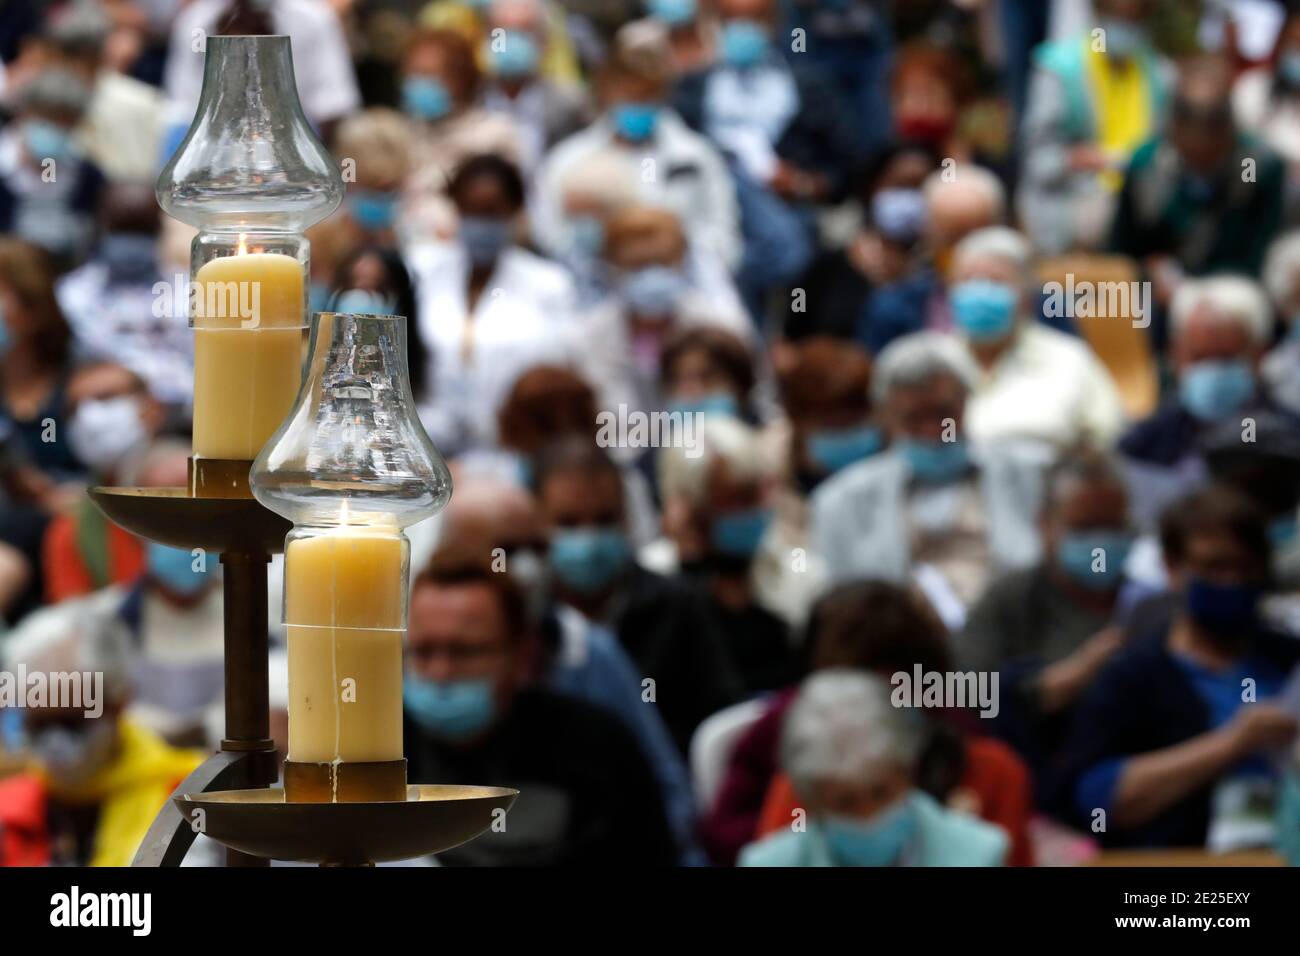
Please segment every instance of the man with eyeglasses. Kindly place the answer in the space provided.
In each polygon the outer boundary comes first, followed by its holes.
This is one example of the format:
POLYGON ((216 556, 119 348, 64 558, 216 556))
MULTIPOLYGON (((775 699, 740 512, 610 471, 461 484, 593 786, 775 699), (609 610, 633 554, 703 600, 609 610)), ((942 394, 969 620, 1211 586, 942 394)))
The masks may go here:
POLYGON ((448 549, 438 554, 412 585, 404 694, 405 748, 412 783, 470 783, 518 788, 522 793, 511 810, 480 839, 438 856, 443 865, 671 865, 677 855, 655 778, 634 737, 615 715, 541 687, 533 678, 539 647, 521 589, 472 549, 448 549))

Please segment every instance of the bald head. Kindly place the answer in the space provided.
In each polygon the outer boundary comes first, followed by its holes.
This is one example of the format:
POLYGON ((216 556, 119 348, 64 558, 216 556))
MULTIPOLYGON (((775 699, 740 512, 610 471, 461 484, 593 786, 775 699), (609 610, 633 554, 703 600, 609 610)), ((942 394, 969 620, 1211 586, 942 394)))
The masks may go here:
POLYGON ((926 199, 927 229, 932 247, 938 249, 950 248, 971 232, 1002 223, 1005 215, 1005 192, 1001 183, 994 174, 978 166, 967 164, 953 170, 940 170, 930 175, 922 188, 926 199))
POLYGON ((439 546, 481 541, 509 552, 518 547, 535 544, 543 539, 542 521, 535 498, 525 489, 508 482, 482 478, 457 481, 455 494, 445 512, 439 546))

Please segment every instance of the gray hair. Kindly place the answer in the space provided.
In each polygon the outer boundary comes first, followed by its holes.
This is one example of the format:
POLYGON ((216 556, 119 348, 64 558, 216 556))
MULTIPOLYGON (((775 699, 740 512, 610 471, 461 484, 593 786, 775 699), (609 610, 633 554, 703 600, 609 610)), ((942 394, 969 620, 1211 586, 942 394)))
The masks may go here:
POLYGON ((992 209, 994 221, 1005 221, 1007 205, 1006 189, 998 176, 989 170, 973 163, 963 163, 954 175, 947 169, 937 170, 929 174, 921 186, 927 207, 932 208, 942 193, 961 191, 981 193, 992 209))
POLYGON ((42 70, 24 88, 19 99, 20 110, 24 112, 62 116, 77 120, 84 114, 89 102, 90 90, 77 75, 65 69, 56 68, 42 70))
POLYGON ((745 423, 726 416, 705 414, 700 416, 695 442, 671 444, 660 449, 658 457, 659 490, 664 497, 680 495, 696 506, 703 503, 707 491, 708 479, 715 464, 724 462, 732 479, 759 481, 776 470, 764 453, 765 449, 758 431, 745 423))
POLYGON ((9 636, 2 656, 6 669, 15 670, 21 665, 30 673, 63 674, 86 672, 102 674, 105 702, 120 702, 129 695, 132 685, 132 647, 125 626, 100 599, 90 598, 39 609, 30 614, 9 636))
POLYGON ((1259 283, 1245 276, 1235 275, 1220 275, 1201 279, 1188 280, 1179 286, 1171 304, 1171 322, 1172 336, 1176 339, 1184 332, 1192 317, 1202 305, 1207 306, 1218 321, 1235 322, 1247 332, 1251 341, 1258 345, 1267 344, 1271 339, 1272 311, 1268 299, 1259 283))
POLYGON ((1026 284, 1029 279, 1029 271, 1032 261, 1032 252, 1029 242, 1020 232, 1005 226, 990 226, 972 232, 957 243, 953 251, 953 263, 955 267, 967 259, 982 258, 997 258, 1010 262, 1026 284))
POLYGON ((917 712, 892 706, 888 681, 878 675, 847 669, 828 669, 816 673, 805 680, 787 715, 780 743, 781 764, 797 791, 806 794, 815 783, 828 779, 867 783, 883 763, 913 769, 923 744, 923 729, 917 712))
POLYGON ((48 30, 48 37, 58 48, 68 54, 76 56, 99 56, 112 28, 112 23, 97 1, 91 0, 80 0, 53 21, 48 30))
POLYGON ((1275 307, 1285 313, 1296 304, 1297 285, 1300 280, 1300 228, 1283 234, 1269 246, 1262 271, 1263 283, 1275 307))
POLYGON ((945 375, 954 378, 968 394, 979 380, 979 371, 974 361, 959 341, 952 335, 929 331, 922 331, 899 338, 888 345, 878 356, 872 379, 872 396, 875 403, 883 403, 895 388, 921 386, 945 375))

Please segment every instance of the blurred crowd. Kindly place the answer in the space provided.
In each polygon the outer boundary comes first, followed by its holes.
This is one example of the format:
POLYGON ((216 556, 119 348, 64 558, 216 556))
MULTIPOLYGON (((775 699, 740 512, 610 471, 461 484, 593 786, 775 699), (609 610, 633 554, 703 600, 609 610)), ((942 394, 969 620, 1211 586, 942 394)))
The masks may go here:
MULTIPOLYGON (((221 740, 222 601, 220 564, 139 539, 103 518, 84 493, 87 485, 185 485, 194 344, 172 286, 189 268, 191 230, 159 212, 152 184, 187 132, 200 92, 205 37, 218 34, 289 34, 303 112, 345 171, 345 204, 311 232, 310 309, 406 315, 418 415, 453 469, 456 493, 444 514, 415 528, 404 700, 410 781, 519 787, 506 827, 439 857, 440 864, 1070 865, 1119 849, 1273 850, 1300 862, 1300 534, 1300 4, 1250 0, 0 0, 0 667, 103 673, 103 715, 58 708, 0 708, 0 863, 126 864, 165 795, 221 740)), ((281 742, 286 698, 278 558, 271 568, 272 706, 281 742)))

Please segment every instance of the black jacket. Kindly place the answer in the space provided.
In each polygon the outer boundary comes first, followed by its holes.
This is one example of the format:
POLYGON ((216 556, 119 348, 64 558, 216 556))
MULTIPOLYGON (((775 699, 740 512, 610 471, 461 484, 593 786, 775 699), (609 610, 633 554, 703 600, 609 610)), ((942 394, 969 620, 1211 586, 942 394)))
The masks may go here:
POLYGON ((435 739, 406 716, 404 730, 409 781, 414 784, 450 784, 513 787, 521 792, 500 830, 492 829, 470 842, 438 856, 444 865, 547 866, 562 865, 604 866, 673 865, 677 854, 660 799, 661 791, 639 745, 617 717, 591 705, 539 688, 529 688, 517 694, 506 717, 485 739, 463 748, 435 739))

